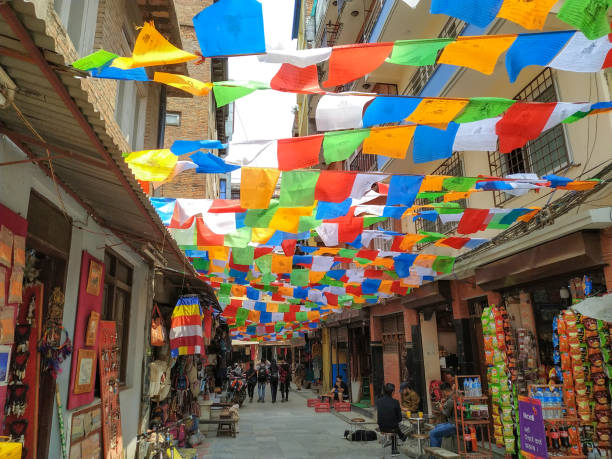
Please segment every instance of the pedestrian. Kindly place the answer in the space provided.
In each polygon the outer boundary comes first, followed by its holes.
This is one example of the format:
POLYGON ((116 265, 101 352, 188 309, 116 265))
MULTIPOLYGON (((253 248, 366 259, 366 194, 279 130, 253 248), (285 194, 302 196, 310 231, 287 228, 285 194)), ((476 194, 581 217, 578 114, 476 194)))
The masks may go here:
POLYGON ((280 366, 279 373, 280 386, 281 392, 282 402, 287 402, 291 379, 291 373, 289 364, 287 362, 283 362, 280 366))
POLYGON ((279 368, 275 360, 273 360, 270 365, 269 373, 270 377, 270 387, 271 393, 272 403, 276 403, 276 399, 278 387, 279 379, 279 368))
POLYGON ((379 428, 382 433, 390 433, 394 434, 391 440, 392 451, 391 456, 396 456, 400 455, 397 444, 397 437, 401 438, 403 442, 407 437, 401 430, 399 425, 402 420, 401 408, 399 402, 393 398, 393 393, 396 387, 391 383, 386 383, 383 389, 383 396, 376 401, 377 421, 379 428))
POLYGON ((252 403, 254 394, 254 390, 257 383, 257 372, 254 367, 254 362, 251 361, 248 369, 246 373, 248 395, 251 403, 252 403))
POLYGON ((266 386, 268 379, 268 371, 266 368, 265 363, 261 362, 258 369, 257 373, 258 391, 258 402, 265 403, 265 394, 266 386))
POLYGON ((302 386, 304 378, 304 374, 305 372, 304 367, 302 363, 298 363, 296 366, 295 371, 295 378, 296 390, 301 391, 302 386))

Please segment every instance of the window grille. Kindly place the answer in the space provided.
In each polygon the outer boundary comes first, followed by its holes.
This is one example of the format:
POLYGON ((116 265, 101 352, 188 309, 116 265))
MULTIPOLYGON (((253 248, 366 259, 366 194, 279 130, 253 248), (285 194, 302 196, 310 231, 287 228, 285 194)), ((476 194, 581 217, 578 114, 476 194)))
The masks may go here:
MULTIPOLYGON (((569 164, 569 151, 566 143, 564 127, 560 124, 543 133, 536 139, 529 142, 523 147, 506 154, 502 154, 496 151, 488 153, 491 175, 498 176, 520 173, 533 173, 541 176, 557 172, 569 164)), ((537 76, 518 93, 514 99, 523 101, 554 102, 558 101, 551 69, 547 68, 537 76)), ((501 191, 495 191, 494 196, 495 206, 500 205, 514 197, 501 191)))

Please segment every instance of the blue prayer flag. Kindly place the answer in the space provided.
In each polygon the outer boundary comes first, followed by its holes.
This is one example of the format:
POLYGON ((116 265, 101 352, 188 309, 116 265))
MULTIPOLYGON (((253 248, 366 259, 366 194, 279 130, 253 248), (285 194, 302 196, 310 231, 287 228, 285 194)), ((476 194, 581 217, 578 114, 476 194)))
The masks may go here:
POLYGON ((145 68, 141 67, 141 68, 128 69, 124 70, 119 68, 107 66, 92 70, 91 71, 92 77, 99 78, 120 80, 141 81, 149 81, 145 68))
POLYGON ((511 83, 515 82, 522 69, 530 65, 547 66, 575 33, 575 31, 561 31, 555 32, 528 34, 519 34, 517 38, 508 50, 505 57, 506 69, 511 83))
POLYGON ((385 217, 397 219, 401 219, 403 215, 406 211, 409 208, 405 206, 385 206, 383 211, 383 215, 381 216, 385 217))
POLYGON ((416 108, 422 100, 421 98, 391 97, 376 97, 366 109, 363 118, 363 126, 366 127, 382 124, 401 121, 408 117, 416 108))
POLYGON ((390 181, 387 202, 388 205, 400 205, 411 206, 413 205, 420 188, 424 176, 405 176, 393 175, 390 181))
POLYGON ((564 186, 573 181, 572 179, 565 177, 557 176, 553 174, 548 175, 542 177, 542 178, 551 182, 551 186, 552 188, 556 188, 560 186, 564 186))
POLYGON ((418 254, 406 253, 402 253, 394 258, 394 263, 395 271, 400 278, 410 277, 410 268, 413 264, 418 254))
POLYGON ((153 197, 149 199, 151 203, 160 217, 164 225, 166 226, 170 225, 176 202, 176 198, 153 198, 153 197))
POLYGON ((196 170, 197 173, 218 173, 222 174, 234 171, 240 168, 240 166, 227 164, 224 160, 211 153, 206 153, 200 151, 189 156, 198 166, 196 170))
POLYGON ((466 22, 483 28, 489 25, 497 15, 504 0, 432 0, 430 12, 433 14, 444 14, 461 19, 466 22))
POLYGON ((214 57, 266 53, 262 4, 256 0, 221 0, 204 9, 192 19, 203 57, 214 57))
POLYGON ((338 203, 319 201, 317 207, 316 219, 320 220, 327 219, 333 219, 346 216, 349 211, 352 202, 352 198, 348 198, 342 202, 338 203))
POLYGON ((178 156, 189 153, 194 152, 200 149, 226 149, 228 145, 222 143, 218 140, 199 140, 195 141, 183 140, 177 140, 173 142, 170 148, 172 153, 178 156))
POLYGON ((451 158, 453 151, 453 145, 459 127, 458 123, 450 122, 446 130, 438 129, 430 126, 422 125, 418 125, 415 131, 413 145, 413 159, 414 163, 423 163, 437 160, 451 158))
POLYGON ((381 279, 374 279, 368 278, 363 280, 361 284, 362 292, 364 294, 372 294, 377 293, 381 283, 381 279))

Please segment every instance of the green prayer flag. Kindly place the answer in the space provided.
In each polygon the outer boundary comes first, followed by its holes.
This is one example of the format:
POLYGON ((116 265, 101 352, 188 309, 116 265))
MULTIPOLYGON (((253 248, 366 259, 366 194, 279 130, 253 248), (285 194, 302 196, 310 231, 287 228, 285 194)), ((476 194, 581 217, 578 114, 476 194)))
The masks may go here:
POLYGON ((315 191, 316 184, 320 174, 318 171, 284 171, 281 176, 280 199, 280 207, 305 207, 313 205, 314 201, 315 191))
POLYGON ((342 304, 348 303, 353 301, 353 297, 351 295, 347 294, 341 294, 343 295, 339 295, 337 300, 339 305, 344 305, 342 304))
POLYGON ((559 19, 579 29, 588 39, 593 40, 604 36, 610 33, 610 25, 607 16, 607 12, 612 6, 612 0, 566 0, 557 15, 559 19))
POLYGON ((208 271, 210 268, 210 260, 209 260, 202 258, 196 258, 192 260, 192 264, 194 268, 197 271, 208 271))
POLYGON ((248 316, 249 310, 245 308, 238 308, 236 314, 236 321, 241 320, 245 321, 248 316))
POLYGON ((254 247, 246 247, 244 248, 233 248, 232 251, 233 263, 241 265, 250 265, 253 263, 254 255, 254 247))
POLYGON ((236 319, 236 323, 235 321, 236 326, 245 326, 246 324, 246 319, 236 319))
MULTIPOLYGON (((270 264, 268 268, 268 272, 265 272, 262 277, 262 282, 265 284, 270 284, 270 282, 272 282, 276 281, 276 275, 275 275, 270 272, 271 268, 271 255, 270 258, 270 264)), ((262 258, 266 258, 261 256, 258 260, 262 258)), ((268 285, 268 288, 272 287, 268 285)))
POLYGON ((234 232, 224 236, 224 246, 228 247, 237 248, 246 248, 251 241, 252 228, 248 227, 243 227, 238 229, 234 232))
POLYGON ((313 216, 301 216, 299 220, 298 229, 299 233, 308 231, 313 229, 319 226, 323 223, 323 220, 318 220, 313 216))
POLYGON ((443 189, 450 191, 455 191, 464 192, 473 189, 478 179, 471 177, 450 177, 443 180, 443 189))
POLYGON ((113 60, 118 57, 118 55, 101 49, 78 60, 73 63, 72 66, 77 69, 85 71, 93 70, 98 68, 103 67, 108 64, 113 60))
POLYGON ((219 294, 225 296, 230 295, 231 291, 231 284, 226 283, 222 283, 220 286, 219 294))
POLYGON ((274 324, 275 328, 275 331, 278 332, 284 328, 285 324, 285 322, 283 322, 279 321, 274 324))
POLYGON ((365 218, 364 216, 363 224, 364 228, 366 228, 374 224, 385 221, 389 218, 387 217, 378 217, 366 216, 365 218))
POLYGON ((507 214, 503 213, 496 213, 488 224, 486 229, 504 229, 508 228, 511 224, 504 224, 500 223, 501 221, 507 214))
POLYGON ((452 272, 454 265, 455 261, 455 257, 443 256, 438 256, 434 262, 432 266, 432 270, 441 273, 448 274, 452 272))
POLYGON ((477 98, 472 98, 464 109, 453 121, 457 123, 467 123, 496 117, 500 115, 516 102, 515 100, 492 97, 475 97, 477 98))
POLYGON ((278 307, 278 312, 283 312, 281 313, 289 312, 290 310, 290 304, 285 303, 283 304, 279 304, 278 307))
POLYGON ((223 295, 219 294, 217 297, 218 301, 220 305, 226 305, 230 304, 231 300, 229 295, 223 295))
POLYGON ((351 309, 357 310, 361 310, 363 308, 363 304, 358 303, 354 303, 351 305, 351 309))
POLYGON ((309 282, 309 271, 305 269, 293 269, 290 276, 290 281, 291 285, 300 287, 304 287, 308 286, 309 282))
POLYGON ((255 259, 255 263, 258 269, 263 273, 264 273, 264 280, 265 278, 265 274, 267 274, 271 273, 272 255, 273 254, 268 254, 255 259))
POLYGON ((184 229, 170 228, 170 231, 175 240, 178 245, 183 246, 183 245, 187 246, 193 246, 197 244, 196 240, 196 236, 195 225, 193 225, 189 228, 184 229))
POLYGON ((448 236, 444 234, 440 233, 434 232, 419 231, 419 235, 420 234, 427 236, 423 239, 418 242, 421 243, 429 243, 434 242, 440 239, 447 238, 448 236))
POLYGON ((235 82, 217 82, 213 83, 213 93, 215 97, 217 108, 222 107, 259 89, 269 89, 269 86, 262 83, 249 81, 237 85, 235 82))
POLYGON ((338 256, 345 258, 353 258, 356 254, 358 251, 359 250, 349 249, 344 248, 339 251, 338 256))
POLYGON ((571 115, 562 121, 562 123, 564 123, 569 124, 577 121, 589 115, 590 111, 588 112, 583 112, 579 111, 571 115))
POLYGON ((310 301, 305 301, 307 302, 303 305, 306 307, 311 308, 315 308, 319 306, 317 304, 310 301))
POLYGON ((417 194, 417 199, 426 199, 431 202, 432 201, 434 201, 439 198, 444 196, 446 194, 443 192, 422 192, 417 194))
POLYGON ((245 226, 252 228, 267 228, 271 221, 279 206, 278 200, 272 199, 267 209, 249 209, 247 210, 244 222, 245 226))
POLYGON ((296 313, 296 320, 300 322, 304 322, 308 321, 308 315, 307 317, 308 312, 306 311, 301 311, 296 313))
POLYGON ((372 262, 371 261, 370 259, 369 259, 357 257, 358 258, 354 258, 354 261, 359 264, 366 265, 372 262))
POLYGON ((440 207, 442 208, 437 208, 436 211, 440 214, 456 214, 461 213, 465 210, 462 208, 454 208, 440 207))
POLYGON ((318 282, 322 285, 326 285, 338 287, 343 287, 344 285, 345 284, 341 281, 336 280, 326 275, 318 282))
POLYGON ((421 66, 432 65, 436 63, 437 57, 440 50, 450 43, 455 41, 455 39, 449 38, 436 38, 434 39, 412 40, 401 40, 395 41, 390 57, 386 59, 386 62, 402 65, 421 66))
MULTIPOLYGON (((291 304, 301 304, 301 301, 303 300, 296 298, 288 298, 287 302, 288 301, 291 304)), ((287 311, 286 311, 284 312, 289 312, 287 311)))
POLYGON ((342 161, 349 158, 361 144, 370 134, 370 129, 356 129, 358 130, 326 132, 324 135, 323 144, 323 152, 325 163, 329 164, 333 162, 342 161))

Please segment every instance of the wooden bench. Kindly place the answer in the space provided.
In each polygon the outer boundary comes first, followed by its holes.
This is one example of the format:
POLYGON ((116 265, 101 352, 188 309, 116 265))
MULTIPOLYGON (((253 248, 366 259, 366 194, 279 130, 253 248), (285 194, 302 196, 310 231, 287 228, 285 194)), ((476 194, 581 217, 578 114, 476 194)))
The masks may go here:
POLYGON ((426 454, 442 459, 457 459, 460 457, 457 453, 447 450, 443 448, 435 447, 425 447, 424 450, 426 454))
POLYGON ((236 424, 237 420, 230 418, 223 418, 225 419, 207 420, 201 420, 197 423, 200 425, 204 424, 209 425, 217 424, 217 436, 228 436, 235 437, 237 433, 236 430, 236 424))

